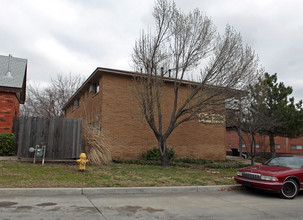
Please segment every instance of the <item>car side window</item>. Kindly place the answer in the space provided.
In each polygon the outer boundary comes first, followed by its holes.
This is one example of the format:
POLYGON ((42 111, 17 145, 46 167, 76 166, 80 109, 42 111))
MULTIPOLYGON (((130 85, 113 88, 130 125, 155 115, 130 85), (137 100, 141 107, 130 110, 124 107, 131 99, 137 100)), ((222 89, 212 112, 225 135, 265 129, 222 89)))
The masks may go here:
POLYGON ((298 169, 299 168, 303 168, 303 157, 301 158, 302 157, 297 157, 296 160, 298 169))
POLYGON ((273 158, 264 164, 269 165, 275 166, 280 164, 279 163, 277 159, 279 158, 273 158))
POLYGON ((281 157, 277 157, 273 158, 264 164, 267 165, 276 166, 280 166, 292 168, 299 169, 299 168, 303 168, 303 157, 302 157, 285 156, 281 157))

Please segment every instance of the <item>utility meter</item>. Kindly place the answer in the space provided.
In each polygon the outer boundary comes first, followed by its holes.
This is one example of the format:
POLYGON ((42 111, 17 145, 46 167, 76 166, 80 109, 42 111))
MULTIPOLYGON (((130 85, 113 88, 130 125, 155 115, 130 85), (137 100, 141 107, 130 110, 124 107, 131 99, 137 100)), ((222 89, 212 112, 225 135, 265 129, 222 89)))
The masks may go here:
POLYGON ((45 151, 41 148, 37 148, 36 153, 36 157, 42 157, 43 155, 43 151, 45 151))
POLYGON ((38 158, 42 158, 42 165, 44 164, 45 156, 46 146, 41 146, 41 147, 38 145, 36 145, 34 149, 34 147, 30 147, 29 150, 32 153, 34 153, 34 159, 33 163, 37 162, 36 161, 37 156, 38 158))

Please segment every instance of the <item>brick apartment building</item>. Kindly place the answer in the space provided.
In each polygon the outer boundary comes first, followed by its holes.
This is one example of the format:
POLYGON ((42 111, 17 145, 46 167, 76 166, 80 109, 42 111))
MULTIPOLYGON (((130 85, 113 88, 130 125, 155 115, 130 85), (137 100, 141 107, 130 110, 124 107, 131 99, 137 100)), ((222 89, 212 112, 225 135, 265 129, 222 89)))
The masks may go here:
MULTIPOLYGON (((103 135, 113 143, 111 149, 112 159, 138 159, 146 150, 157 146, 157 141, 152 131, 142 116, 134 94, 135 87, 133 75, 138 73, 111 69, 97 68, 66 104, 63 109, 67 118, 82 118, 85 123, 100 129, 103 135)), ((167 141, 168 147, 175 149, 176 156, 180 158, 205 158, 210 159, 225 160, 226 156, 225 141, 225 122, 218 124, 205 124, 194 121, 190 121, 182 124, 174 130, 167 141)), ((169 110, 171 107, 170 102, 172 102, 169 96, 166 100, 164 96, 163 114, 168 116, 169 111, 165 112, 165 108, 169 110)), ((172 91, 172 85, 167 82, 166 86, 167 92, 172 91)), ((186 88, 181 90, 186 93, 186 88)), ((170 117, 163 117, 164 120, 170 117)))
POLYGON ((0 133, 8 133, 12 132, 13 122, 13 117, 19 117, 19 108, 20 104, 24 104, 25 100, 26 81, 27 69, 27 60, 10 56, 4 56, 0 55, 0 133))
MULTIPOLYGON (((275 136, 276 152, 279 153, 296 153, 303 154, 303 137, 298 138, 276 137, 275 136)), ((239 137, 236 131, 232 129, 227 129, 226 134, 226 150, 230 152, 232 148, 238 148, 239 150, 239 137)), ((269 136, 257 135, 256 138, 256 151, 259 152, 270 152, 269 141, 269 136)), ((243 134, 244 141, 242 143, 242 150, 250 152, 251 148, 250 148, 247 136, 243 134)))

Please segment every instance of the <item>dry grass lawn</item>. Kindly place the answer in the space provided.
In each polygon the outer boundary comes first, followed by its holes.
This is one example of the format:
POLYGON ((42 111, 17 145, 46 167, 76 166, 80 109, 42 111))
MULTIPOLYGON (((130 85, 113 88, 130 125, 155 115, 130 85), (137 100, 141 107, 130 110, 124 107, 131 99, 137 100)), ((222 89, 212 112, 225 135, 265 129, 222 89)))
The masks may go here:
POLYGON ((120 164, 113 163, 108 165, 96 166, 88 165, 86 172, 78 172, 78 164, 47 164, 43 165, 39 164, 15 162, 4 161, 0 161, 0 188, 23 187, 31 188, 38 187, 98 187, 128 187, 151 186, 169 186, 206 185, 215 185, 234 184, 233 176, 236 174, 236 169, 208 169, 201 167, 186 168, 176 167, 164 168, 160 166, 148 165, 120 164))

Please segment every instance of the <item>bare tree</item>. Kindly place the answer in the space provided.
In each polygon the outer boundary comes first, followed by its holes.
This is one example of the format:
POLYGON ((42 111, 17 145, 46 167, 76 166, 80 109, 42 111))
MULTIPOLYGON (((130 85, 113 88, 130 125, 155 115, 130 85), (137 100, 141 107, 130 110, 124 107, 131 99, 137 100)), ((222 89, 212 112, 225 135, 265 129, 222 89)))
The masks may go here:
POLYGON ((243 150, 242 146, 243 142, 242 130, 243 130, 242 126, 243 120, 243 102, 247 97, 247 92, 239 92, 238 95, 233 98, 229 100, 227 100, 226 109, 226 128, 229 129, 231 128, 237 132, 239 139, 239 145, 238 143, 239 149, 240 157, 242 157, 243 150))
POLYGON ((52 78, 49 86, 42 88, 35 84, 27 86, 27 99, 25 104, 21 108, 21 115, 25 116, 46 117, 60 117, 63 115, 62 108, 67 102, 68 100, 73 94, 81 85, 84 81, 83 77, 79 75, 73 75, 70 73, 69 75, 57 74, 56 78, 52 78))
POLYGON ((260 77, 258 82, 253 85, 250 85, 248 94, 244 100, 242 108, 242 114, 241 129, 246 136, 248 141, 247 146, 250 146, 250 150, 251 165, 254 165, 256 153, 256 135, 261 134, 264 129, 268 129, 273 126, 280 122, 276 118, 270 117, 266 114, 267 112, 265 101, 267 96, 266 92, 266 88, 264 84, 261 77, 260 77))
POLYGON ((157 0, 153 13, 155 21, 155 32, 142 32, 135 44, 132 56, 133 65, 136 70, 146 73, 136 77, 137 90, 136 95, 144 117, 156 136, 161 154, 163 166, 169 166, 169 161, 167 153, 166 141, 170 134, 181 124, 188 121, 197 119, 201 112, 225 114, 225 100, 235 96, 235 89, 246 89, 248 84, 256 75, 259 69, 257 56, 249 46, 243 46, 240 34, 227 24, 224 35, 218 34, 212 20, 197 9, 186 14, 176 8, 175 3, 164 0, 157 0), (169 126, 163 127, 163 97, 171 97, 163 91, 169 83, 173 89, 171 112, 169 118, 169 126), (196 80, 188 81, 195 71, 200 69, 200 73, 196 80), (182 86, 188 86, 186 96, 180 92, 182 86))

